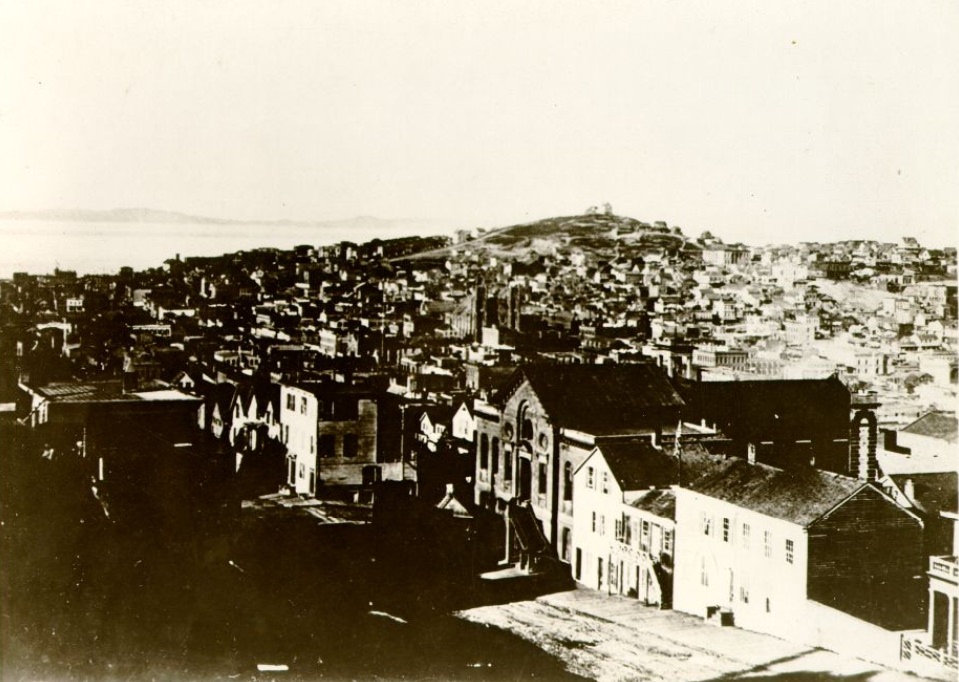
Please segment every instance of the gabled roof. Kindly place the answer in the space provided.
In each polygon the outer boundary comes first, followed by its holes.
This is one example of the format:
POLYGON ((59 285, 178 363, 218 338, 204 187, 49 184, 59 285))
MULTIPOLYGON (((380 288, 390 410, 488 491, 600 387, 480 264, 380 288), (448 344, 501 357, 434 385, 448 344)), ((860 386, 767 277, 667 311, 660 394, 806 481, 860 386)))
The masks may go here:
POLYGON ((529 382, 552 422, 559 426, 597 435, 623 433, 658 421, 661 408, 677 408, 685 404, 660 368, 650 364, 605 364, 601 365, 532 365, 519 368, 506 384, 499 400, 504 401, 525 381, 529 382))
POLYGON ((942 472, 940 473, 896 474, 890 476, 898 489, 904 492, 906 481, 912 479, 914 494, 912 500, 918 509, 929 516, 935 517, 942 511, 955 513, 959 512, 959 474, 955 472, 942 472))
POLYGON ((951 443, 957 443, 957 418, 955 412, 934 411, 924 415, 904 428, 902 432, 934 438, 951 443))
POLYGON ((806 527, 867 485, 864 481, 811 468, 785 470, 758 463, 751 463, 740 458, 730 458, 714 469, 697 478, 685 480, 684 487, 704 495, 768 516, 806 527))
POLYGON ((605 442, 596 448, 609 468, 621 489, 625 491, 672 485, 678 479, 678 459, 665 451, 654 447, 648 438, 627 441, 605 442))
POLYGON ((578 468, 583 467, 595 454, 603 458, 623 492, 633 491, 656 487, 667 487, 688 480, 695 480, 716 467, 725 460, 723 455, 710 454, 710 446, 694 441, 686 443, 678 450, 671 443, 657 449, 647 437, 629 440, 602 441, 578 468))
POLYGON ((232 384, 224 382, 216 385, 212 392, 212 399, 215 406, 219 408, 220 415, 226 420, 232 419, 232 412, 231 410, 236 392, 236 387, 232 384))

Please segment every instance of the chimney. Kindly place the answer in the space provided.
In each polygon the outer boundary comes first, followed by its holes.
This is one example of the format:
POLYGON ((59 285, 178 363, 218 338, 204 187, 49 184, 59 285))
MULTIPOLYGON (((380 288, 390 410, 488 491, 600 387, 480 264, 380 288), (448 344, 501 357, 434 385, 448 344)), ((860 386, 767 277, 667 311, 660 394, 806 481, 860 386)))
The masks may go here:
POLYGON ((128 393, 138 390, 138 376, 135 363, 132 357, 129 353, 125 353, 124 357, 122 375, 122 393, 128 393))
POLYGON ((876 452, 877 448, 878 430, 875 410, 879 405, 874 395, 854 395, 851 406, 853 411, 850 429, 849 451, 849 473, 865 481, 876 481, 879 473, 878 462, 876 452))
POLYGON ((903 486, 903 492, 907 500, 911 504, 915 504, 915 489, 914 482, 911 478, 906 480, 903 486))

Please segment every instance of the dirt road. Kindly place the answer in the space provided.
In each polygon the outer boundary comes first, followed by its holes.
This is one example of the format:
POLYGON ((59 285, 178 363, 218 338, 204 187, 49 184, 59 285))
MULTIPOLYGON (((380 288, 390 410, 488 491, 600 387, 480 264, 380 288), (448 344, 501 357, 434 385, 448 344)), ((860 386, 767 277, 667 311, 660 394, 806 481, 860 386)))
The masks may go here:
POLYGON ((745 679, 838 680, 885 682, 916 682, 919 678, 888 670, 866 662, 735 628, 722 628, 706 624, 700 619, 677 612, 642 606, 634 600, 608 596, 589 590, 579 589, 542 596, 535 600, 475 608, 457 614, 464 619, 509 631, 533 642, 552 655, 564 661, 571 672, 602 681, 637 680, 668 680, 672 682, 745 679))

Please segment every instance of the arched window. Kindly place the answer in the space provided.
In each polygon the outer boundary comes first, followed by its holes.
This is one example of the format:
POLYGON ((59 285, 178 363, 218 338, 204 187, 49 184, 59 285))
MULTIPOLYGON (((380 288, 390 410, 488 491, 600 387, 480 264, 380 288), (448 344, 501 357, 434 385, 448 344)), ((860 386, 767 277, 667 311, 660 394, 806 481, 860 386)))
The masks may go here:
POLYGON ((532 440, 534 436, 532 419, 529 414, 529 408, 528 403, 523 402, 518 411, 518 416, 517 423, 519 430, 519 436, 520 440, 532 440))
POLYGON ((573 493, 573 476, 572 463, 568 461, 564 464, 564 478, 563 499, 566 501, 571 501, 573 493))
POLYGON ((492 472, 494 475, 498 473, 499 467, 500 441, 498 437, 492 437, 492 472))
POLYGON ((489 457, 489 439, 488 435, 484 433, 480 439, 480 469, 488 469, 489 463, 488 461, 489 457))

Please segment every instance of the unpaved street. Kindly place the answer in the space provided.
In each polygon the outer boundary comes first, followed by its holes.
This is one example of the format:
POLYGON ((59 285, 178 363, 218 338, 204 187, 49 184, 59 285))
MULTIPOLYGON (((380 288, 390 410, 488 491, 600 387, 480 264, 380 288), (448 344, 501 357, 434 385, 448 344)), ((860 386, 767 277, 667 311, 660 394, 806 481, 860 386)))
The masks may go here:
POLYGON ((873 664, 735 628, 718 628, 686 614, 642 606, 634 600, 607 596, 590 590, 578 589, 543 596, 533 600, 470 609, 459 614, 462 618, 507 630, 535 643, 549 653, 563 660, 571 672, 602 681, 651 680, 688 681, 775 678, 797 680, 830 679, 871 680, 875 682, 915 681, 920 678, 884 669, 873 664))

